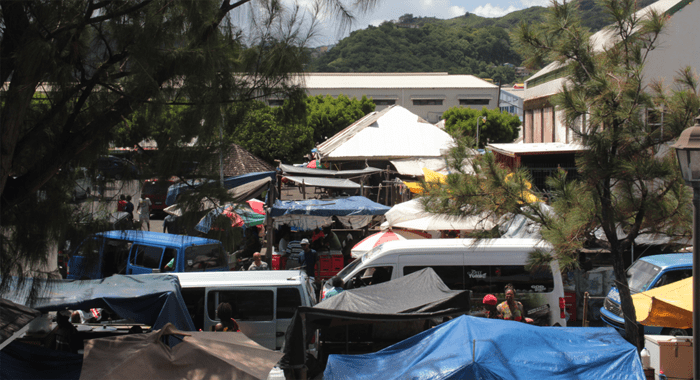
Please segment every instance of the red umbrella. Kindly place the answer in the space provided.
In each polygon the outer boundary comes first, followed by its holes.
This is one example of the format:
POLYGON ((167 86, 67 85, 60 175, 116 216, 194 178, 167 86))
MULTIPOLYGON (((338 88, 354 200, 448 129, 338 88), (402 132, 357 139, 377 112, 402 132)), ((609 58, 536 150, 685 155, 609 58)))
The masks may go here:
POLYGON ((411 231, 395 230, 397 231, 387 230, 388 231, 383 231, 370 235, 355 245, 351 251, 351 255, 353 258, 357 258, 366 252, 377 246, 389 241, 423 238, 425 237, 418 234, 415 234, 411 231))
POLYGON ((251 199, 247 201, 247 203, 255 213, 257 213, 261 215, 265 215, 265 203, 256 199, 251 199))

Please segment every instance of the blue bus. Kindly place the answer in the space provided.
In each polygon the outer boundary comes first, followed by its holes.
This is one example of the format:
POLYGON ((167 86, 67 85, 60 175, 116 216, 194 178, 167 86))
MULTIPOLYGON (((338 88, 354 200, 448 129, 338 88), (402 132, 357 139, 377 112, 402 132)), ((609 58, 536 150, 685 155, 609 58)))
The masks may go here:
MULTIPOLYGON (((643 257, 634 262, 627 270, 628 285, 632 294, 642 292, 688 278, 692 276, 693 260, 693 253, 672 253, 643 257)), ((619 293, 617 287, 612 287, 605 300, 604 305, 600 310, 602 320, 619 331, 624 335, 624 320, 621 308, 619 293)), ((669 328, 661 326, 645 326, 644 333, 652 335, 664 335, 687 336, 692 335, 692 329, 685 329, 669 328)))
POLYGON ((95 234, 84 240, 72 253, 67 266, 67 279, 100 279, 116 274, 139 274, 168 272, 223 271, 229 269, 228 256, 220 241, 206 238, 147 231, 131 230, 115 230, 95 234))

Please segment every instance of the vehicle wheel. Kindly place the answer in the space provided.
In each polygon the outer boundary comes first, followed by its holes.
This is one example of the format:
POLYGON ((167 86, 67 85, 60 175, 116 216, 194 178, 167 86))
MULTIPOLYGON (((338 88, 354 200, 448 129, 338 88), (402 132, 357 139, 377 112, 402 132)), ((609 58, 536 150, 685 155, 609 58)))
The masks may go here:
POLYGON ((691 336, 693 330, 689 329, 671 328, 664 328, 661 333, 661 335, 682 336, 691 336))

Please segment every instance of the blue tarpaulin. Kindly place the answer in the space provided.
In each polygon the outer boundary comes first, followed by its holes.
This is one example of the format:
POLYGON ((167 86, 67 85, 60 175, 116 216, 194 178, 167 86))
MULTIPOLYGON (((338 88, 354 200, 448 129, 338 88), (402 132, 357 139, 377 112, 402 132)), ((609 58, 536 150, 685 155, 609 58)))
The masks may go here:
POLYGON ((645 379, 640 360, 635 347, 623 339, 615 330, 607 328, 549 327, 533 326, 518 322, 462 316, 375 353, 362 355, 330 355, 323 379, 360 379, 375 380, 380 373, 383 379, 482 379, 486 380, 509 379, 604 379, 608 380, 623 379, 641 380, 645 379))
MULTIPOLYGON (((276 171, 271 171, 269 172, 261 172, 244 174, 239 176, 224 178, 224 187, 227 189, 231 189, 259 180, 270 177, 273 183, 276 181, 276 171)), ((216 184, 217 181, 213 180, 203 181, 189 181, 189 183, 183 183, 172 185, 168 188, 165 204, 168 206, 175 204, 177 200, 177 196, 182 193, 191 190, 193 186, 194 188, 207 184, 216 184)))
POLYGON ((170 275, 138 275, 132 276, 117 275, 97 280, 54 280, 38 285, 39 295, 34 302, 30 302, 29 295, 32 283, 32 279, 26 280, 22 287, 11 286, 9 291, 1 296, 16 303, 28 306, 44 312, 66 310, 88 310, 92 308, 109 308, 121 317, 159 329, 171 322, 181 331, 194 331, 195 327, 182 297, 178 277, 170 275))
POLYGON ((284 215, 337 216, 366 215, 384 215, 391 207, 374 202, 363 196, 353 196, 345 198, 320 200, 316 199, 299 201, 283 201, 277 200, 274 204, 271 211, 271 216, 276 217, 284 215))
POLYGON ((279 228, 283 223, 299 230, 312 230, 333 224, 334 217, 349 228, 361 228, 369 223, 374 215, 383 215, 391 208, 369 200, 362 196, 352 196, 352 197, 333 199, 293 201, 275 201, 270 214, 274 221, 274 227, 279 228))

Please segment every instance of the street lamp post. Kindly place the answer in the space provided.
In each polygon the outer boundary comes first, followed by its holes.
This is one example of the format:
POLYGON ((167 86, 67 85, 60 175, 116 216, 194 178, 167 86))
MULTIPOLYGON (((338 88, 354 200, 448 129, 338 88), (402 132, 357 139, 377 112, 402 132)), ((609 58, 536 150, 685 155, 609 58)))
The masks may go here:
POLYGON ((476 149, 478 152, 479 136, 479 121, 481 120, 485 123, 487 118, 484 116, 482 117, 477 117, 477 121, 476 145, 476 149))
POLYGON ((693 205, 694 209, 693 216, 693 331, 693 371, 695 380, 700 380, 700 349, 697 347, 700 342, 700 293, 697 289, 700 284, 698 281, 698 269, 700 265, 700 116, 697 116, 695 125, 684 130, 681 134, 676 143, 672 146, 676 151, 682 175, 687 184, 693 187, 693 205))

